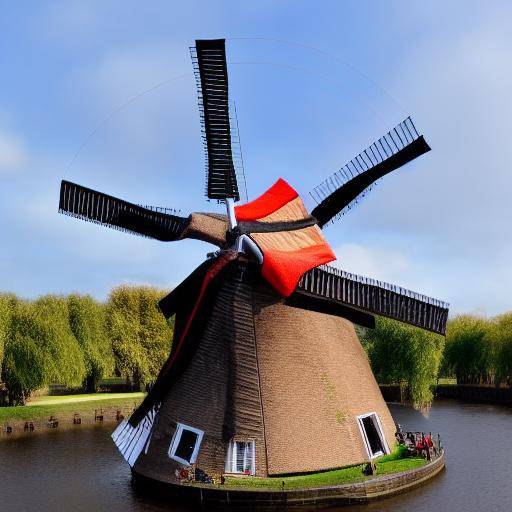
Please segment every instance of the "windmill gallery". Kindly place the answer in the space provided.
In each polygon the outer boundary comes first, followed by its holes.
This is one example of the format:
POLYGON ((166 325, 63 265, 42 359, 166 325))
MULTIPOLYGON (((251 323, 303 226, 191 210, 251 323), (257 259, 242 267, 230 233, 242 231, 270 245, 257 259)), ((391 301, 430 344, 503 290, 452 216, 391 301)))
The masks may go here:
POLYGON ((59 212, 164 242, 193 238, 215 245, 218 249, 159 303, 165 317, 175 316, 175 329, 171 352, 150 392, 132 416, 118 426, 112 437, 138 480, 179 488, 184 468, 205 474, 241 474, 249 478, 311 473, 358 464, 390 452, 396 444, 394 423, 355 332, 354 323, 372 329, 377 314, 444 335, 449 306, 440 301, 388 284, 342 271, 328 265, 336 257, 323 235, 323 228, 349 210, 377 180, 431 150, 409 117, 367 148, 311 192, 318 205, 309 213, 293 186, 279 178, 263 195, 247 203, 234 206, 240 199, 238 184, 240 173, 229 105, 225 40, 198 40, 191 52, 195 70, 206 157, 207 197, 225 205, 226 214, 194 213, 184 218, 169 210, 136 205, 67 181, 61 183, 59 212))

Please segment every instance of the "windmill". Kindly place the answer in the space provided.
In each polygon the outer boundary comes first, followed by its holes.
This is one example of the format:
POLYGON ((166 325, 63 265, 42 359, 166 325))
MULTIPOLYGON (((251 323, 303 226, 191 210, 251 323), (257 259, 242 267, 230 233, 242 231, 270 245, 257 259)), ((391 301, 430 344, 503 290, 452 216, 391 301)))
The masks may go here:
POLYGON ((381 178, 431 149, 409 117, 367 148, 311 192, 318 204, 309 214, 297 192, 281 178, 259 198, 235 207, 240 198, 229 101, 225 40, 198 40, 191 50, 196 78, 206 161, 206 196, 225 205, 226 214, 194 213, 185 218, 170 210, 140 206, 64 180, 61 186, 59 212, 160 241, 176 241, 191 237, 219 247, 159 304, 166 318, 176 315, 172 349, 152 389, 134 414, 118 426, 112 437, 136 476, 175 485, 190 467, 204 474, 235 473, 263 476, 317 471, 359 463, 390 451, 394 444, 395 426, 354 330, 354 323, 371 328, 378 314, 444 335, 449 306, 440 301, 395 286, 339 270, 327 264, 336 258, 324 237, 322 227, 344 214, 381 178))

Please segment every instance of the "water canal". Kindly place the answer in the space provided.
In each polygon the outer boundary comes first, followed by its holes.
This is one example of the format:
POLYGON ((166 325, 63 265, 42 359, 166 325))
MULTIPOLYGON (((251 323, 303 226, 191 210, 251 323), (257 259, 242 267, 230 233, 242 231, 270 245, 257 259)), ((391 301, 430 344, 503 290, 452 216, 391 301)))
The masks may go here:
MULTIPOLYGON (((130 483, 130 471, 109 438, 111 428, 94 427, 77 429, 17 439, 10 439, 0 442, 0 511, 80 512, 91 511, 131 512, 164 511, 181 512, 187 510, 170 503, 151 502, 133 492, 130 483)), ((435 403, 427 417, 409 408, 391 404, 391 411, 397 421, 412 430, 440 432, 447 452, 447 470, 424 487, 374 504, 343 508, 344 511, 415 512, 433 511, 438 512, 450 511, 479 512, 483 510, 498 512, 512 510, 512 408, 443 400, 435 403)))

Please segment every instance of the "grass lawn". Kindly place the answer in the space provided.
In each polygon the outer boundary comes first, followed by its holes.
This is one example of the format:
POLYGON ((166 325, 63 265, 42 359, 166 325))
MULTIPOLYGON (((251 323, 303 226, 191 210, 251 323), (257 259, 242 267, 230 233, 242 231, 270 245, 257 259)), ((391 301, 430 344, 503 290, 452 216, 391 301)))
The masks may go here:
POLYGON ((439 385, 456 385, 457 383, 457 382, 456 378, 439 378, 438 381, 439 385))
MULTIPOLYGON (((251 488, 282 489, 281 484, 284 480, 285 489, 309 488, 330 486, 361 481, 370 478, 363 475, 362 471, 365 465, 358 465, 345 468, 313 474, 287 477, 258 478, 250 477, 226 477, 225 486, 236 488, 251 488)), ((400 447, 391 454, 377 459, 376 463, 378 476, 400 472, 420 467, 426 464, 426 460, 420 457, 399 458, 403 456, 403 451, 400 447)))
POLYGON ((26 404, 26 406, 35 406, 82 402, 91 401, 96 401, 116 399, 132 398, 134 399, 143 398, 144 394, 143 392, 136 392, 132 393, 105 393, 97 394, 99 393, 73 395, 53 396, 44 396, 36 397, 26 404))
POLYGON ((104 394, 80 395, 55 396, 38 397, 25 406, 7 407, 0 407, 0 424, 9 421, 46 419, 52 415, 58 417, 59 414, 92 412, 96 409, 128 405, 138 405, 144 397, 144 393, 106 393, 104 394))

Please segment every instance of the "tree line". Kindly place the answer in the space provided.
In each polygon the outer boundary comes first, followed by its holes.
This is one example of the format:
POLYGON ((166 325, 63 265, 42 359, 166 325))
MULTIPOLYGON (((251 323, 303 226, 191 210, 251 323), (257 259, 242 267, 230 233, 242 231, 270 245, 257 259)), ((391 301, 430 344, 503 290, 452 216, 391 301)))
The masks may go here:
POLYGON ((358 330, 360 339, 368 355, 375 377, 380 384, 391 384, 400 386, 401 396, 402 401, 411 403, 415 408, 424 408, 432 402, 433 396, 433 385, 437 379, 442 359, 445 343, 445 337, 386 318, 377 317, 375 329, 364 329, 358 330))
POLYGON ((101 379, 119 375, 130 380, 138 388, 153 381, 168 355, 172 341, 173 323, 166 321, 158 308, 158 302, 167 292, 148 286, 122 286, 113 288, 105 302, 100 302, 88 295, 72 294, 67 296, 55 295, 46 295, 34 300, 24 300, 13 294, 0 294, 0 380, 4 384, 10 405, 23 404, 33 391, 57 382, 68 387, 82 387, 91 392, 95 392, 101 379))
POLYGON ((486 385, 499 387, 503 385, 510 386, 512 377, 512 311, 490 318, 473 315, 461 315, 454 318, 450 321, 446 341, 441 370, 441 375, 455 377, 458 384, 486 385))
POLYGON ((458 385, 463 385, 510 386, 512 382, 512 312, 490 318, 474 315, 458 315, 448 321, 446 334, 446 338, 436 334, 384 318, 377 318, 376 329, 358 329, 361 341, 367 352, 373 370, 379 383, 399 385, 403 401, 412 403, 417 408, 427 407, 432 402, 434 389, 440 377, 455 378, 458 385))
MULTIPOLYGON (((174 321, 167 322, 158 308, 158 302, 166 292, 149 286, 119 286, 112 289, 106 301, 101 303, 88 295, 72 294, 67 296, 47 295, 32 301, 22 299, 12 294, 0 294, 0 380, 6 388, 10 404, 22 404, 35 390, 57 383, 70 387, 80 387, 91 392, 97 391, 100 379, 117 376, 129 379, 137 389, 154 381, 170 350, 174 321)), ((433 398, 433 389, 439 377, 455 377, 458 384, 512 385, 512 312, 489 319, 473 315, 459 315, 448 321, 446 338, 390 319, 377 318, 376 329, 357 329, 379 384, 399 384, 403 400, 421 408, 429 405, 433 398)))

